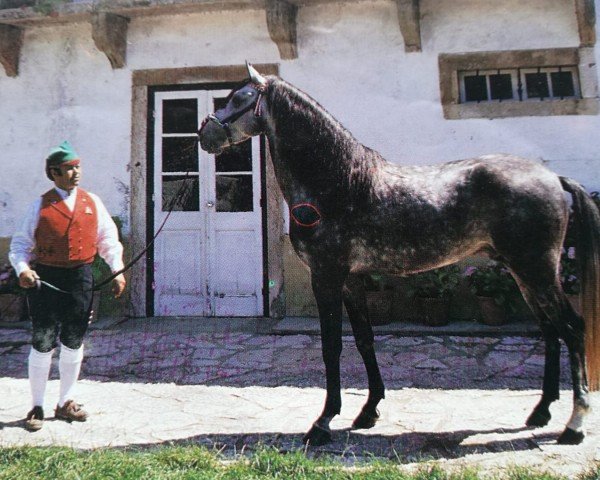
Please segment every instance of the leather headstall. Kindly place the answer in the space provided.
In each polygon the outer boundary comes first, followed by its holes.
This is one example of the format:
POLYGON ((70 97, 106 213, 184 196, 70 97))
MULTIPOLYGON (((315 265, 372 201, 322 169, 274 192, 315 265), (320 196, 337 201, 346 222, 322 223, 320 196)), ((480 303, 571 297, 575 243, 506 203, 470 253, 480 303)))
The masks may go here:
POLYGON ((266 85, 262 85, 253 83, 249 85, 256 90, 258 94, 255 100, 241 110, 234 112, 228 116, 220 120, 212 113, 207 116, 202 122, 200 132, 209 121, 215 123, 225 131, 230 146, 233 145, 233 138, 230 125, 250 110, 254 109, 254 115, 259 118, 262 117, 261 99, 266 89, 266 85))

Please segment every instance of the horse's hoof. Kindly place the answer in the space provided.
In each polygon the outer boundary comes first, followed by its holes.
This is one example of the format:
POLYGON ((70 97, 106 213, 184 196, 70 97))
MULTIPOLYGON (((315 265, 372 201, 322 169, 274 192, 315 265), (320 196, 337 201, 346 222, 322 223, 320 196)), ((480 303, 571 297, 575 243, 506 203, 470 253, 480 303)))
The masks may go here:
POLYGON ((584 439, 585 435, 583 431, 576 431, 569 428, 566 428, 563 432, 558 438, 557 443, 563 445, 577 445, 581 443, 584 439))
POLYGON ((546 426, 549 422, 551 418, 550 412, 542 412, 534 410, 526 421, 526 425, 529 427, 542 427, 546 426))
POLYGON ((352 427, 354 429, 369 429, 375 426, 379 417, 379 413, 377 409, 374 413, 367 412, 363 409, 353 422, 352 427))
POLYGON ((332 441, 332 436, 330 430, 319 426, 314 423, 310 430, 304 435, 302 440, 304 444, 308 444, 310 446, 319 446, 324 445, 332 441))

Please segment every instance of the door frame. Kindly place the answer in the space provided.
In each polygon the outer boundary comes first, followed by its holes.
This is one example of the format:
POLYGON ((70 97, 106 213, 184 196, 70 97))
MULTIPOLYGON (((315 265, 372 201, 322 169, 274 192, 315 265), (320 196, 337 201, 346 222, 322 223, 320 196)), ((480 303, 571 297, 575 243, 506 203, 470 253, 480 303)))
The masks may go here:
MULTIPOLYGON (((155 231, 152 195, 154 194, 153 169, 154 156, 153 145, 153 128, 154 92, 158 91, 230 89, 248 77, 245 65, 216 67, 199 67, 172 69, 140 70, 133 72, 132 100, 131 173, 131 251, 133 255, 143 250, 152 240, 155 231)), ((264 312, 265 317, 281 318, 285 312, 283 277, 283 212, 282 197, 276 182, 272 165, 268 158, 268 149, 263 138, 260 147, 262 209, 264 312)), ((137 317, 154 316, 153 273, 154 250, 151 244, 143 261, 138 262, 131 270, 130 287, 131 296, 130 315, 137 317)), ((258 64, 254 66, 264 75, 279 74, 278 64, 258 64)))

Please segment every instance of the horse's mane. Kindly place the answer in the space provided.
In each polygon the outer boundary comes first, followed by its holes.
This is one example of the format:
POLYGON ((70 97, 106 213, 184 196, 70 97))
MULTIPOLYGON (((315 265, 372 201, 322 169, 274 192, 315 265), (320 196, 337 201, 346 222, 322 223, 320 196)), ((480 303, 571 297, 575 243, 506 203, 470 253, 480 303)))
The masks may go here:
POLYGON ((270 77, 269 87, 270 99, 276 106, 272 112, 279 124, 283 121, 297 125, 309 121, 315 130, 320 131, 325 131, 336 134, 331 138, 335 144, 347 144, 346 147, 353 147, 355 143, 359 143, 347 129, 318 103, 318 102, 296 87, 277 77, 270 77))
POLYGON ((310 168, 306 163, 314 159, 320 164, 315 165, 322 174, 324 168, 337 177, 339 187, 347 186, 350 190, 370 190, 370 173, 373 167, 384 162, 379 153, 364 146, 335 118, 310 96, 278 77, 270 76, 267 91, 271 115, 277 125, 277 136, 306 136, 306 150, 313 150, 315 155, 307 155, 301 160, 305 167, 310 168))

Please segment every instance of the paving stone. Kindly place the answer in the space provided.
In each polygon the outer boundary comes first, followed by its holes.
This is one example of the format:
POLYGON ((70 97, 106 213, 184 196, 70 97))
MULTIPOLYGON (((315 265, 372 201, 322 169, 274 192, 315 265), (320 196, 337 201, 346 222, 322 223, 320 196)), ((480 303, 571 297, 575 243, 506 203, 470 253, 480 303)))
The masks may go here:
MULTIPOLYGON (((28 343, 11 348, 0 347, 0 445, 70 445, 81 449, 181 442, 223 446, 225 454, 266 444, 287 450, 300 447, 302 434, 321 412, 325 399, 325 377, 319 335, 263 335, 233 332, 214 333, 170 331, 167 327, 145 330, 136 331, 92 330, 88 336, 78 396, 92 416, 84 425, 50 422, 33 437, 18 423, 26 411, 29 395, 27 372, 28 343), (165 412, 150 422, 148 411, 165 412)), ((307 455, 334 454, 344 461, 381 456, 405 463, 425 457, 438 459, 446 466, 470 464, 503 470, 507 465, 540 465, 574 478, 595 460, 600 461, 600 420, 595 412, 589 416, 588 438, 578 447, 557 446, 554 441, 571 414, 570 373, 565 349, 561 356, 561 399, 552 406, 553 419, 547 428, 532 430, 523 428, 523 422, 539 399, 543 370, 544 348, 541 339, 524 337, 471 337, 432 335, 409 337, 378 335, 374 341, 387 396, 379 405, 382 417, 373 429, 355 432, 348 429, 368 397, 365 367, 351 335, 344 335, 341 364, 343 412, 332 421, 334 442, 321 448, 308 448, 307 455)), ((48 411, 57 398, 59 385, 56 353, 47 394, 48 411)), ((30 340, 28 331, 0 329, 0 342, 9 337, 30 340)), ((593 393, 592 404, 598 403, 598 393, 593 393)))
POLYGON ((444 370, 448 369, 448 368, 445 364, 438 360, 434 359, 429 359, 419 362, 414 365, 414 368, 420 369, 439 370, 444 370))

